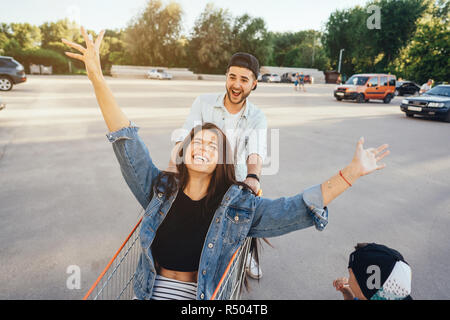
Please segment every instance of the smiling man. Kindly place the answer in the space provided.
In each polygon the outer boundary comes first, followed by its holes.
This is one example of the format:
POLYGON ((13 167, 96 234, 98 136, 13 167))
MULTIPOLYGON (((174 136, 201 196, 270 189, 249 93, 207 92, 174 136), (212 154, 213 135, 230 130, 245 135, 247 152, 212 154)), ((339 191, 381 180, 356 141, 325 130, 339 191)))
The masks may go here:
MULTIPOLYGON (((236 176, 237 180, 245 182, 256 194, 260 189, 260 179, 262 167, 267 151, 267 121, 264 113, 248 100, 249 95, 257 88, 257 80, 259 73, 259 62, 253 55, 246 53, 236 53, 231 58, 227 66, 225 92, 206 94, 197 97, 192 106, 189 115, 184 124, 182 129, 176 130, 172 136, 172 140, 176 145, 172 152, 168 170, 176 171, 175 163, 176 155, 180 144, 191 129, 197 125, 210 122, 218 126, 227 136, 233 151, 236 176)), ((260 278, 262 273, 257 263, 252 259, 248 261, 249 275, 254 278, 260 278)))

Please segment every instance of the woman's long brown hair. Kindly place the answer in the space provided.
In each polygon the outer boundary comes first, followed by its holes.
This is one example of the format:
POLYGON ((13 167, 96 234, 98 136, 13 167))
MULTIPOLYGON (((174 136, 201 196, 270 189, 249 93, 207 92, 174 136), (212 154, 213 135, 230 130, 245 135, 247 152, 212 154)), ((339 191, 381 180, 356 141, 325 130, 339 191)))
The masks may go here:
MULTIPOLYGON (((189 180, 189 173, 185 163, 185 152, 193 139, 195 134, 203 130, 209 130, 214 132, 218 138, 218 143, 219 157, 217 165, 212 175, 205 198, 205 206, 208 210, 207 214, 214 214, 228 189, 233 185, 240 185, 247 189, 256 195, 254 191, 246 184, 236 180, 233 155, 231 147, 225 135, 222 130, 212 123, 204 123, 193 128, 181 144, 178 152, 176 161, 177 173, 162 171, 157 179, 156 186, 157 192, 162 192, 167 199, 178 190, 184 190, 189 180)), ((256 238, 252 238, 252 256, 259 265, 258 246, 258 242, 256 238)), ((246 276, 245 281, 245 285, 248 290, 248 282, 246 276)))

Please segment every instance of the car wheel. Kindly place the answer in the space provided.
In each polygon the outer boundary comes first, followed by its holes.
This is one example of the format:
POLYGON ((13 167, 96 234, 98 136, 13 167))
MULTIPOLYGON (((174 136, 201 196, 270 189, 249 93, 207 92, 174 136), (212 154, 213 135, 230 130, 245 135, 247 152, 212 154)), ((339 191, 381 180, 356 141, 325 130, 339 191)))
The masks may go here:
POLYGON ((390 103, 392 99, 392 95, 388 94, 383 100, 383 101, 385 104, 389 104, 390 103))
POLYGON ((4 76, 0 76, 0 91, 10 91, 13 87, 13 83, 10 78, 4 76))
POLYGON ((358 94, 358 95, 356 99, 357 103, 364 103, 365 101, 365 97, 363 93, 362 93, 358 94))

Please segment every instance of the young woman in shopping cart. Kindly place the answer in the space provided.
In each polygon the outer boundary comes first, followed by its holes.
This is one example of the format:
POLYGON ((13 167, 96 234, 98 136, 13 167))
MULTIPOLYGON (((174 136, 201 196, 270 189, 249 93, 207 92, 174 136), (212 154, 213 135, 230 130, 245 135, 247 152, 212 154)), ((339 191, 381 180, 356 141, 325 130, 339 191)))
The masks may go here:
POLYGON ((102 74, 99 56, 99 48, 104 34, 103 30, 95 41, 90 40, 85 30, 81 28, 87 48, 63 39, 64 43, 81 53, 77 54, 66 52, 68 56, 84 62, 106 124, 110 132, 107 137, 111 141, 123 175, 132 192, 145 210, 140 232, 142 252, 134 278, 134 293, 138 299, 210 299, 234 253, 247 237, 264 238, 279 236, 294 231, 313 226, 322 231, 328 222, 328 204, 351 186, 359 178, 386 166, 377 163, 388 154, 387 145, 367 149, 363 148, 364 138, 358 141, 352 161, 335 175, 321 184, 315 185, 294 196, 279 198, 274 200, 256 196, 245 184, 236 182, 232 155, 226 138, 222 131, 213 124, 204 124, 193 129, 183 142, 177 158, 178 174, 161 171, 153 163, 148 150, 138 134, 138 127, 128 119, 119 107, 102 74))

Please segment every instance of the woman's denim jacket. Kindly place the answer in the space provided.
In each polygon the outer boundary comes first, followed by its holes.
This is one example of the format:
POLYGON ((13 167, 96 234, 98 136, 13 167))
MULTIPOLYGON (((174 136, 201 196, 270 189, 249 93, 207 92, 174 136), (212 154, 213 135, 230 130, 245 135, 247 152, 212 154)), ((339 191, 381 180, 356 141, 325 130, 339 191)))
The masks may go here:
MULTIPOLYGON (((320 185, 316 185, 307 189, 302 193, 289 197, 283 197, 275 200, 254 196, 251 192, 236 185, 229 188, 215 213, 205 239, 199 264, 198 279, 197 300, 210 299, 233 254, 244 241, 246 237, 265 238, 278 236, 315 225, 318 230, 323 230, 328 222, 328 209, 323 207, 323 199, 320 185)), ((108 138, 118 159, 123 177, 134 195, 145 210, 140 231, 140 240, 142 251, 134 278, 134 291, 137 299, 150 299, 156 275, 155 264, 152 256, 151 245, 157 230, 169 211, 177 195, 176 193, 168 198, 161 192, 157 192, 154 185, 156 178, 161 171, 153 164, 147 148, 137 133, 139 128, 131 121, 129 126, 108 134, 108 138)))

